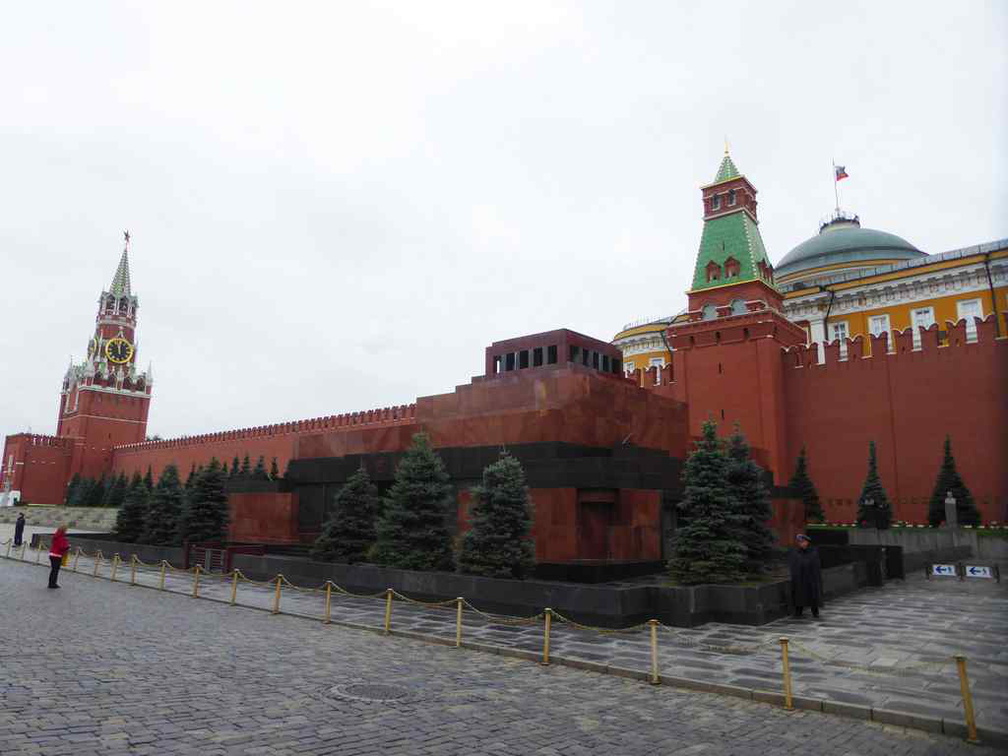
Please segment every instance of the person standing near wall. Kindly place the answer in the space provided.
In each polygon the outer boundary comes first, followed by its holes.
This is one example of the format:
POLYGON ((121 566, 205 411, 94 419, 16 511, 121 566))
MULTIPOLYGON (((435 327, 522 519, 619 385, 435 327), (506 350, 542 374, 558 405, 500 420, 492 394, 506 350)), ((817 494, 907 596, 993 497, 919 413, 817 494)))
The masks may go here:
POLYGON ((791 591, 795 617, 801 617, 804 606, 810 606, 813 618, 818 618, 822 599, 821 564, 817 549, 811 545, 811 538, 800 533, 797 537, 797 548, 793 549, 789 555, 789 566, 791 582, 791 591))
POLYGON ((22 546, 24 529, 25 529, 26 520, 24 512, 20 512, 15 522, 13 546, 17 547, 22 546))
POLYGON ((51 566, 48 588, 55 589, 60 587, 57 583, 57 579, 64 555, 69 551, 70 545, 66 535, 66 529, 65 525, 60 525, 53 536, 49 554, 51 566))

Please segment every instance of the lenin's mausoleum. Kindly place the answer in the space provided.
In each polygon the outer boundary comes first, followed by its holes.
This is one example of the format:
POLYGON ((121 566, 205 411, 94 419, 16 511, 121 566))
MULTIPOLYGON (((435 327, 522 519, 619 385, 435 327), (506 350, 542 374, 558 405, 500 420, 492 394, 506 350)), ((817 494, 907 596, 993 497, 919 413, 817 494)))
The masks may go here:
POLYGON ((125 249, 110 285, 101 295, 85 361, 70 366, 61 384, 56 435, 7 435, 2 462, 1 498, 41 504, 61 504, 70 477, 154 471, 174 462, 183 474, 213 458, 275 458, 285 478, 230 492, 232 541, 295 544, 316 537, 335 491, 363 462, 380 488, 390 484, 397 458, 418 431, 428 432, 458 489, 457 525, 465 528, 468 490, 504 446, 524 464, 535 509, 533 534, 539 563, 651 561, 663 558, 681 491, 680 469, 704 420, 713 417, 726 435, 737 421, 773 480, 774 526, 782 539, 803 525, 803 513, 785 488, 803 446, 828 520, 853 521, 871 440, 877 444, 879 469, 897 520, 924 523, 946 436, 951 438, 957 466, 985 522, 1008 521, 1008 239, 930 256, 893 234, 861 228, 858 218, 837 212, 813 238, 790 251, 775 269, 760 237, 755 189, 726 154, 712 183, 702 188, 703 226, 688 306, 678 315, 626 328, 610 343, 564 329, 492 342, 486 349, 485 373, 449 393, 419 398, 409 405, 157 441, 145 441, 153 378, 136 367, 137 302, 125 249))

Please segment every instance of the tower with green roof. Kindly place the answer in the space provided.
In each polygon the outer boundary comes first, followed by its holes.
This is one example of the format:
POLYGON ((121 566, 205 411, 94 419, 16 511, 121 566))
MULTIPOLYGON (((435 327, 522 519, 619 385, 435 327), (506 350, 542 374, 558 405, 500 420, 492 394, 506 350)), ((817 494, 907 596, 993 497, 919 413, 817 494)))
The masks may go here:
POLYGON ((690 433, 700 436, 704 422, 713 418, 723 436, 737 423, 753 447, 759 448, 780 486, 787 482, 782 476, 792 463, 787 455, 782 350, 807 343, 804 329, 784 317, 781 294, 774 285, 773 271, 758 228, 756 189, 738 169, 726 149, 713 182, 702 187, 703 226, 686 317, 677 319, 668 327, 667 340, 673 352, 673 373, 676 383, 675 397, 687 405, 690 433))
POLYGON ((745 312, 749 300, 779 305, 780 300, 773 283, 773 271, 758 227, 756 188, 740 172, 726 149, 713 182, 702 187, 704 222, 691 288, 688 293, 691 311, 712 312, 711 308, 733 306, 738 313, 745 312))

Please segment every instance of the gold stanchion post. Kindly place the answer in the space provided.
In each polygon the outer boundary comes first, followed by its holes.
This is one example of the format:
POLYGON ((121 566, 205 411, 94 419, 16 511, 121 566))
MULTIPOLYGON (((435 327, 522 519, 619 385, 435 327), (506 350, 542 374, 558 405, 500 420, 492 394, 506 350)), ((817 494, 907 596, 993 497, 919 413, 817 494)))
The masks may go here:
POLYGON ((393 593, 393 589, 387 587, 386 596, 386 602, 384 622, 384 631, 387 635, 390 631, 392 607, 393 593))
POLYGON ((9 558, 12 546, 12 539, 7 541, 7 548, 5 556, 7 558, 9 558))
POLYGON ((159 585, 159 590, 165 590, 165 578, 167 562, 162 559, 161 563, 159 585))
POLYGON ((648 621, 650 632, 651 658, 651 674, 649 682, 653 685, 660 685, 657 638, 658 620, 652 619, 648 621))
POLYGON ((43 549, 43 545, 41 541, 39 541, 39 545, 36 551, 36 564, 40 563, 41 554, 43 549))
POLYGON ((27 547, 27 543, 23 542, 22 544, 21 553, 21 560, 25 562, 25 552, 27 547))
POLYGON ((958 654, 954 657, 956 662, 960 684, 961 693, 963 701, 967 728, 967 742, 975 744, 979 743, 977 732, 974 708, 966 668, 966 656, 958 654))
POLYGON ((550 636, 552 620, 552 611, 549 607, 544 610, 544 638, 542 659, 540 664, 544 666, 549 665, 550 640, 550 636))
POLYGON ((274 601, 272 610, 272 614, 280 614, 281 587, 283 578, 282 575, 277 575, 276 579, 276 583, 274 601))
POLYGON ((194 568, 194 577, 192 593, 192 598, 198 598, 199 596, 198 592, 199 588, 199 579, 201 568, 200 564, 196 564, 194 568))
POLYGON ((456 621, 456 640, 455 644, 456 648, 461 647, 462 633, 462 616, 464 599, 461 596, 456 599, 457 604, 456 621))
POLYGON ((130 586, 136 586, 137 556, 134 553, 131 557, 131 567, 130 586))
POLYGON ((116 575, 120 559, 119 555, 120 554, 116 553, 113 558, 112 568, 110 578, 112 582, 116 582, 116 575))
POLYGON ((95 559, 93 574, 94 577, 97 577, 100 564, 102 557, 102 553, 100 550, 96 552, 95 559))
POLYGON ((325 586, 325 605, 324 618, 323 622, 326 624, 330 624, 331 620, 331 593, 332 585, 331 581, 327 580, 325 586))
POLYGON ((236 597, 238 585, 239 577, 239 572, 237 569, 233 569, 232 585, 230 601, 230 605, 234 606, 236 603, 236 597))
POLYGON ((74 560, 72 567, 72 571, 76 573, 78 561, 80 557, 81 553, 81 549, 79 546, 76 550, 74 560))
POLYGON ((787 637, 781 637, 779 640, 781 646, 783 683, 785 700, 785 704, 784 708, 787 710, 793 710, 793 704, 791 678, 790 671, 788 646, 789 640, 787 637))

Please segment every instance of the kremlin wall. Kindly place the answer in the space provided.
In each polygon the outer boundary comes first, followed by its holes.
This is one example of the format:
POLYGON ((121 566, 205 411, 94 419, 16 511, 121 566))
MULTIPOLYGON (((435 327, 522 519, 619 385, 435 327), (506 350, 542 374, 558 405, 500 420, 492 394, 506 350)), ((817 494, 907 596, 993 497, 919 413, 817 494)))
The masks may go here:
MULTIPOLYGON (((285 479, 231 492, 232 541, 293 544, 313 540, 340 485, 363 463, 380 489, 390 485, 398 457, 418 430, 429 434, 456 485, 458 530, 467 525, 468 489, 503 447, 524 464, 535 509, 533 532, 538 562, 653 562, 665 558, 681 493, 681 467, 704 420, 714 418, 725 434, 738 422, 769 476, 774 504, 774 528, 783 542, 804 525, 803 511, 785 487, 802 446, 829 521, 853 521, 872 439, 878 446, 879 471, 898 520, 923 523, 946 437, 950 434, 957 464, 985 522, 1008 521, 1008 340, 998 298, 1008 307, 1008 241, 986 246, 985 256, 964 256, 980 294, 959 304, 959 322, 926 322, 927 305, 916 301, 908 311, 918 325, 900 330, 897 323, 864 316, 876 332, 861 335, 839 326, 832 309, 836 295, 805 279, 783 291, 759 234, 755 189, 726 154, 712 183, 702 188, 704 226, 686 310, 651 327, 663 346, 658 365, 642 370, 623 345, 649 329, 637 328, 609 343, 564 329, 494 342, 485 349, 485 373, 449 393, 418 398, 413 404, 167 440, 144 441, 153 377, 136 368, 135 329, 138 304, 129 280, 128 241, 110 288, 102 292, 86 361, 67 370, 61 394, 58 436, 15 434, 5 439, 0 499, 59 504, 71 476, 159 471, 174 463, 182 473, 213 458, 276 459, 285 479), (984 295, 979 266, 986 266, 989 294, 984 295), (794 295, 805 301, 802 317, 795 315, 794 295)), ((853 260, 858 271, 843 273, 846 296, 866 298, 850 276, 921 276, 929 257, 908 246, 884 259, 818 246, 813 264, 835 276, 832 254, 853 260)), ((790 255, 788 280, 801 276, 802 255, 790 255)), ((852 239, 865 237, 846 219, 842 233, 852 239)))

